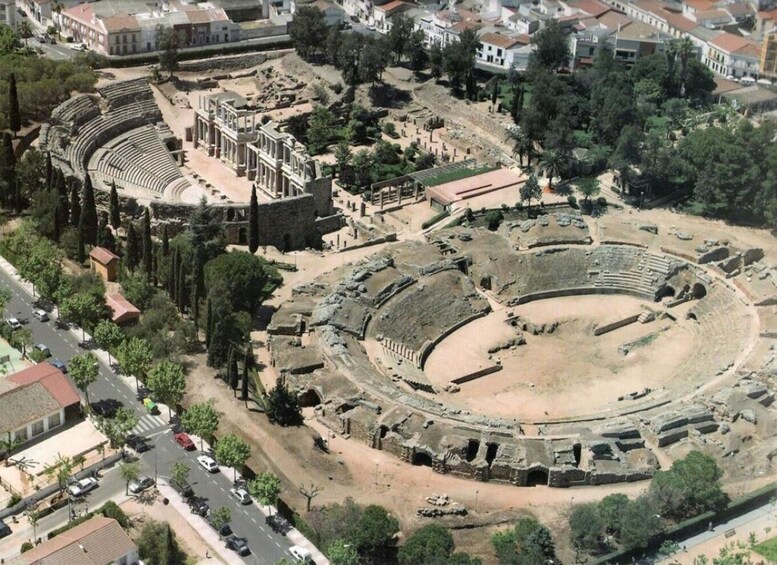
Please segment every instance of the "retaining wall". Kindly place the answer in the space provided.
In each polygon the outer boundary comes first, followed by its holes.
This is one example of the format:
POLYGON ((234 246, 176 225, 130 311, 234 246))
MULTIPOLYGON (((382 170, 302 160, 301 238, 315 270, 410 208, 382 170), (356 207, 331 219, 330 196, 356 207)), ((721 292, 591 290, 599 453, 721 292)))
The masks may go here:
POLYGON ((641 314, 636 314, 615 322, 598 327, 594 331, 594 335, 599 336, 612 331, 633 323, 637 321, 640 315, 641 314))

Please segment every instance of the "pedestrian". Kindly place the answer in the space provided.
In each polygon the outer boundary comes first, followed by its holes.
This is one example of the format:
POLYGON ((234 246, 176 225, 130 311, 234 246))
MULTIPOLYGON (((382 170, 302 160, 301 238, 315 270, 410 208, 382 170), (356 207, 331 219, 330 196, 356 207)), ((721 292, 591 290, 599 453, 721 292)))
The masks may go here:
POLYGON ((211 557, 209 552, 210 551, 206 549, 206 559, 210 559, 211 557))

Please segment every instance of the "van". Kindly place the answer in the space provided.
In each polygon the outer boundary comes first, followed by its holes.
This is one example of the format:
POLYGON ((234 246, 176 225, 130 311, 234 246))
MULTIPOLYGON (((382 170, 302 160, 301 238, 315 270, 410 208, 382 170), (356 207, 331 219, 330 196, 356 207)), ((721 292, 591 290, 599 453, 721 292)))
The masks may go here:
POLYGON ((747 85, 753 85, 757 82, 756 81, 753 77, 747 76, 745 76, 740 79, 740 84, 747 85))

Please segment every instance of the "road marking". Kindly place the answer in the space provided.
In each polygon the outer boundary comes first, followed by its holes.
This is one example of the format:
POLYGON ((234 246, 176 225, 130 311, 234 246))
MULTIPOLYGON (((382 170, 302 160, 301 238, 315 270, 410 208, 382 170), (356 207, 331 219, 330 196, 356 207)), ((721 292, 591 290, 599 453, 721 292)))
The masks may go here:
POLYGON ((255 523, 257 523, 256 519, 252 517, 251 520, 255 523))
POLYGON ((277 541, 275 542, 277 547, 281 548, 281 546, 277 541))
POLYGON ((272 536, 268 533, 267 536, 270 540, 272 540, 272 536))

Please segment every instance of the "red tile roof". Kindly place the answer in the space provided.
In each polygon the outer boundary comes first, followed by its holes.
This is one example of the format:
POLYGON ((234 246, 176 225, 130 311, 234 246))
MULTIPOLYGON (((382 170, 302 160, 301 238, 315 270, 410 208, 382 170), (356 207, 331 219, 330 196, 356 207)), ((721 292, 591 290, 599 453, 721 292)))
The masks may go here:
POLYGON ((685 3, 690 7, 698 11, 706 11, 711 9, 715 6, 715 2, 711 0, 685 0, 685 3))
POLYGON ((514 37, 509 37, 502 35, 488 32, 480 36, 479 39, 482 43, 487 43, 501 48, 508 49, 516 45, 521 44, 521 41, 514 37))
POLYGON ((719 49, 728 53, 733 53, 746 48, 750 47, 754 45, 752 41, 746 38, 729 33, 723 33, 716 37, 709 42, 709 44, 719 49))
POLYGON ((119 257, 108 249, 101 247, 94 247, 89 254, 90 258, 94 259, 94 260, 102 265, 106 265, 110 264, 113 260, 119 260, 119 257))
POLYGON ((576 8, 594 17, 599 16, 611 10, 611 7, 598 0, 573 0, 568 6, 576 8))
POLYGON ((38 382, 42 384, 57 402, 63 408, 80 402, 80 398, 76 390, 70 382, 59 369, 47 363, 40 363, 9 376, 8 380, 18 385, 27 385, 38 382))
POLYGON ((403 11, 409 9, 413 7, 412 5, 407 3, 400 0, 393 0, 385 4, 373 7, 375 10, 379 10, 385 13, 386 15, 390 15, 398 11, 403 11))
POLYGON ((106 294, 106 305, 113 311, 112 321, 116 323, 120 323, 132 320, 138 318, 140 315, 140 310, 129 302, 125 297, 118 293, 114 294, 106 294))

